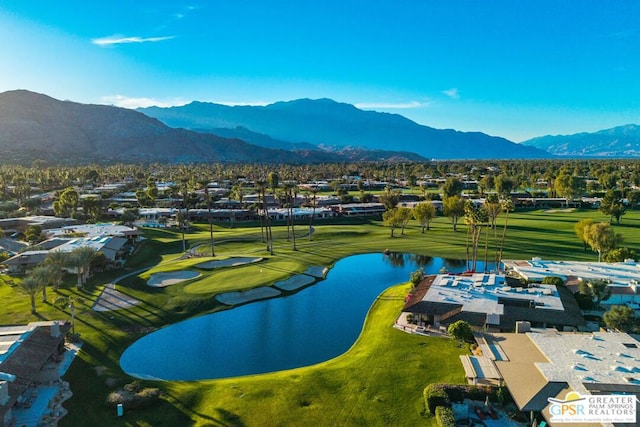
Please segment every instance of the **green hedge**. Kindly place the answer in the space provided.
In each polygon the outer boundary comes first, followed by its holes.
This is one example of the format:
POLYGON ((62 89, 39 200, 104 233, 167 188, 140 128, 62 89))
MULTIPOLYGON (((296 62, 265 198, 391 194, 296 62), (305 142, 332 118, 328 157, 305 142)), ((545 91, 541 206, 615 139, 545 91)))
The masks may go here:
POLYGON ((430 384, 424 389, 423 394, 427 413, 435 416, 437 407, 449 407, 451 402, 461 402, 465 399, 480 401, 484 401, 488 394, 490 402, 495 402, 499 401, 498 396, 498 388, 489 386, 480 386, 453 384, 430 384))
POLYGON ((448 407, 450 404, 449 396, 441 384, 431 384, 424 389, 423 393, 425 404, 426 409, 429 414, 435 415, 437 407, 448 407))
POLYGON ((455 421, 453 412, 452 408, 443 406, 438 406, 435 411, 435 415, 437 423, 441 427, 455 427, 455 421))

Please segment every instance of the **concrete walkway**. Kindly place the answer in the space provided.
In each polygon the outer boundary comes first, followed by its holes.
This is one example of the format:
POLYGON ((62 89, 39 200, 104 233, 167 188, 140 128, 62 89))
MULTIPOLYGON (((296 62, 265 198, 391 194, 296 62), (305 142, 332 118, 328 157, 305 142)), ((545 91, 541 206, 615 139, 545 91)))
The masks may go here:
POLYGON ((128 277, 139 274, 147 270, 152 267, 149 267, 131 272, 114 279, 111 283, 107 284, 99 296, 94 303, 92 309, 99 312, 130 308, 140 303, 140 301, 132 297, 126 295, 120 292, 115 289, 116 283, 128 277))

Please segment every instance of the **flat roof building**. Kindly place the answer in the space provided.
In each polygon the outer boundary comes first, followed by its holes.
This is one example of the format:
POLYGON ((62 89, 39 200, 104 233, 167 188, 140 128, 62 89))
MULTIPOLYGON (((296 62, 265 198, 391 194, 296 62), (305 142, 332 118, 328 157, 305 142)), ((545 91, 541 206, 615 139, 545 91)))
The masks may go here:
POLYGON ((500 331, 513 331, 518 321, 528 321, 535 326, 553 326, 561 328, 577 328, 585 323, 575 299, 569 290, 551 285, 542 285, 526 288, 506 285, 505 277, 491 273, 475 273, 473 274, 427 276, 407 298, 403 312, 411 313, 422 321, 437 327, 446 326, 458 320, 465 320, 476 329, 482 329, 500 331))
POLYGON ((561 261, 543 260, 537 257, 531 260, 503 260, 503 265, 505 269, 518 275, 529 282, 541 282, 545 277, 554 276, 559 277, 564 280, 569 288, 575 292, 581 281, 596 280, 603 280, 608 281, 612 296, 602 303, 605 305, 640 304, 640 264, 632 260, 614 263, 598 262, 561 261))
POLYGON ((27 404, 29 400, 28 390, 41 384, 51 383, 60 380, 58 365, 61 360, 61 354, 65 351, 64 347, 65 337, 71 327, 68 322, 52 321, 50 322, 36 322, 25 325, 0 327, 0 373, 3 373, 0 380, 0 426, 10 426, 15 425, 13 410, 15 406, 27 404))
MULTIPOLYGON (((494 362, 502 377, 505 384, 519 409, 530 413, 534 416, 540 414, 549 422, 550 418, 548 398, 564 399, 567 393, 571 391, 584 395, 611 394, 640 394, 640 343, 628 334, 604 332, 586 333, 563 333, 553 329, 534 329, 527 333, 521 334, 495 334, 489 335, 494 345, 487 351, 492 352, 497 348, 502 354, 494 362)), ((590 425, 602 425, 597 423, 590 425)))

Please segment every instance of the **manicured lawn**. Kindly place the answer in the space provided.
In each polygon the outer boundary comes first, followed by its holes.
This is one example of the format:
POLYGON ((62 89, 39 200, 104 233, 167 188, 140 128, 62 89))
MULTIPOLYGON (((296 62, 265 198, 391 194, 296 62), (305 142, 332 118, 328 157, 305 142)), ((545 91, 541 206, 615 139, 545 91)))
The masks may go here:
POLYGON ((283 260, 275 258, 268 258, 258 263, 254 263, 242 266, 222 268, 207 273, 207 276, 185 286, 184 292, 188 294, 205 294, 214 292, 217 293, 253 288, 259 286, 270 285, 278 281, 286 279, 292 275, 303 271, 303 264, 291 259, 283 260))
MULTIPOLYGON (((317 366, 266 375, 212 381, 151 383, 167 392, 168 400, 154 409, 128 412, 123 419, 117 421, 113 411, 105 409, 102 402, 113 387, 106 382, 121 384, 131 381, 119 368, 118 361, 125 348, 142 335, 163 326, 224 308, 213 298, 219 291, 267 285, 314 265, 330 266, 339 259, 352 254, 390 250, 450 258, 464 259, 466 235, 464 223, 455 234, 447 218, 437 218, 423 235, 415 222, 410 223, 402 237, 397 229, 395 238, 389 238, 389 230, 377 221, 364 221, 360 224, 349 221, 331 225, 317 223, 312 242, 306 236, 307 226, 296 227, 298 251, 291 251, 292 242, 286 242, 286 226, 274 226, 275 254, 272 258, 260 241, 260 227, 226 228, 216 227, 216 260, 231 256, 266 257, 262 263, 203 272, 202 279, 158 289, 147 286, 144 279, 154 272, 193 269, 195 264, 213 259, 208 257, 179 260, 182 253, 181 233, 171 230, 145 229, 146 242, 127 264, 128 272, 152 266, 148 272, 122 280, 117 289, 142 301, 141 306, 102 314, 90 310, 103 285, 124 272, 106 272, 92 277, 87 290, 78 292, 73 288, 74 276, 68 276, 61 294, 84 298, 77 305, 77 328, 84 342, 83 350, 67 375, 75 396, 64 405, 71 413, 61 421, 61 426, 100 425, 155 426, 160 425, 404 425, 434 423, 433 418, 422 418, 422 389, 431 382, 463 381, 463 372, 457 357, 460 351, 452 341, 411 336, 395 330, 391 326, 402 305, 407 286, 396 287, 373 305, 362 336, 347 354, 317 366), (97 366, 105 367, 105 374, 97 375, 97 366)), ((537 255, 548 259, 597 260, 595 252, 584 251, 573 230, 574 224, 583 217, 606 222, 607 217, 596 211, 561 213, 534 211, 511 213, 503 258, 527 259, 537 255)), ((0 281, 0 324, 16 324, 39 320, 70 318, 70 311, 37 301, 38 315, 29 314, 29 298, 17 289, 0 281)), ((622 224, 613 228, 625 236, 625 245, 640 250, 640 213, 633 211, 622 218, 622 224)), ((196 226, 186 236, 189 247, 209 243, 208 225, 196 226)), ((489 261, 496 256, 490 245, 489 261)), ((503 216, 498 222, 499 235, 504 220, 503 216)), ((49 302, 55 299, 54 293, 49 291, 49 302)))

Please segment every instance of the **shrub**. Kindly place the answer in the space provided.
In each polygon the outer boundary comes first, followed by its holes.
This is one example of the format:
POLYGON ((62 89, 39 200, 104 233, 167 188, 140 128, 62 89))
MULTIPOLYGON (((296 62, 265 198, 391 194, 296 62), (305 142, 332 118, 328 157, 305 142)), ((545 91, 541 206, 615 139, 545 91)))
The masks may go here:
POLYGON ((472 330, 468 322, 461 320, 459 320, 451 324, 450 324, 447 330, 448 334, 461 341, 472 343, 474 339, 472 330))
POLYGON ((427 387, 424 392, 426 397, 427 390, 431 387, 435 389, 443 391, 447 396, 448 402, 462 402, 466 399, 481 401, 484 401, 488 394, 490 401, 498 401, 497 387, 457 384, 435 384, 427 387))
POLYGON ((543 278, 542 283, 543 284, 555 285, 556 286, 564 285, 564 281, 559 277, 555 276, 547 276, 543 278))
POLYGON ((127 409, 145 408, 153 405, 159 402, 161 394, 160 390, 156 388, 142 388, 140 381, 133 381, 135 382, 125 385, 123 388, 109 394, 105 402, 106 407, 116 408, 118 404, 122 404, 127 409))
POLYGON ((421 268, 411 273, 410 274, 410 281, 412 285, 412 287, 416 287, 423 280, 425 276, 424 270, 421 268))
POLYGON ((132 393, 136 393, 142 390, 143 389, 142 384, 139 380, 137 380, 125 385, 123 388, 127 391, 132 393))
POLYGON ((426 409, 428 413, 434 415, 437 407, 442 406, 449 406, 450 402, 449 397, 442 385, 435 384, 431 384, 425 388, 423 393, 425 404, 426 409))
POLYGON ((435 411, 436 420, 439 426, 444 427, 455 427, 455 421, 453 411, 450 407, 438 406, 435 411))

